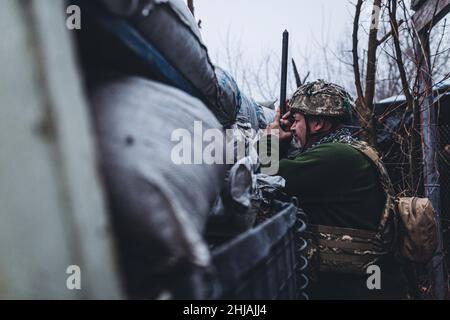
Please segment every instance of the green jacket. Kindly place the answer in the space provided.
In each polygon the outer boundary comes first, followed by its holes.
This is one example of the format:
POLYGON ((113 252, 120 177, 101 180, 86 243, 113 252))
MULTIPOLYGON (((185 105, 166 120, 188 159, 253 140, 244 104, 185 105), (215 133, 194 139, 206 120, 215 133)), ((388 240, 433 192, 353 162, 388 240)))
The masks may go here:
MULTIPOLYGON (((369 160, 361 153, 348 144, 340 143, 325 143, 310 149, 291 160, 285 158, 279 162, 279 173, 286 181, 286 192, 291 196, 296 196, 308 217, 309 223, 347 228, 371 230, 376 231, 378 227, 385 202, 385 195, 380 183, 377 172, 369 160)), ((381 298, 385 299, 396 298, 400 299, 406 297, 406 280, 401 271, 398 263, 390 256, 380 261, 379 266, 381 270, 381 290, 368 290, 366 282, 369 275, 333 274, 319 274, 318 282, 312 285, 312 298, 337 298, 360 299, 381 298)))

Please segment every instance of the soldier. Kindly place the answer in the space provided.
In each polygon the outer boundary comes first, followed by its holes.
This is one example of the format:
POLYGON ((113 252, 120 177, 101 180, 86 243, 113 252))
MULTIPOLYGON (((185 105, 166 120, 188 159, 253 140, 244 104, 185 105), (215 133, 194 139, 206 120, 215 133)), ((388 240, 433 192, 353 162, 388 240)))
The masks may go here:
POLYGON ((301 153, 294 158, 280 159, 279 174, 286 179, 286 192, 291 196, 297 197, 309 220, 310 263, 317 272, 310 285, 310 298, 323 299, 401 299, 407 297, 407 282, 393 253, 394 240, 393 233, 394 215, 391 189, 389 178, 375 150, 353 137, 345 125, 351 116, 354 105, 352 97, 342 88, 334 84, 319 80, 302 86, 295 92, 290 102, 290 112, 282 118, 278 112, 275 122, 268 127, 267 133, 272 134, 277 130, 280 143, 280 153, 283 157, 293 137, 301 146, 301 153), (371 275, 366 273, 368 265, 376 264, 380 271, 380 279, 368 279, 371 275))

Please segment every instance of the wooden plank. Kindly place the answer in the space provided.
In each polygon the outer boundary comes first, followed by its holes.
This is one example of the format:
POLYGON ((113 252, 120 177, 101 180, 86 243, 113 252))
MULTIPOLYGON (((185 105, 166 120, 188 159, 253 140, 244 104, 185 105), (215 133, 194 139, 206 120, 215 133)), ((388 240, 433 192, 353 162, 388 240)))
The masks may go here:
POLYGON ((450 12, 450 0, 429 0, 423 4, 415 13, 412 18, 414 25, 418 32, 420 32, 426 28, 430 28, 433 26, 449 12, 450 12))
POLYGON ((0 299, 110 299, 121 298, 107 213, 105 208, 103 192, 96 169, 95 147, 90 130, 89 114, 82 94, 80 77, 77 71, 69 32, 65 26, 65 2, 50 0, 34 1, 0 1, 0 32, 2 36, 0 49, 0 142, 0 299), (70 265, 78 265, 81 270, 81 290, 70 290, 66 285, 69 275, 65 273, 70 265))
POLYGON ((427 1, 429 0, 412 0, 411 3, 411 9, 415 11, 417 11, 420 7, 421 6, 427 1))

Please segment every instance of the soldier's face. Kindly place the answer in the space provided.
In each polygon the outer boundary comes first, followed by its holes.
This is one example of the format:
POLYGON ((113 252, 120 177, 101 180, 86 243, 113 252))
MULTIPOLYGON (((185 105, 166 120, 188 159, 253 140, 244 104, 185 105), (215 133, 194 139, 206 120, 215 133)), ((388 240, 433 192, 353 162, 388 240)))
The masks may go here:
POLYGON ((293 134, 294 137, 297 141, 299 143, 303 146, 306 142, 306 123, 305 118, 302 114, 298 113, 297 112, 294 116, 294 122, 290 129, 293 134))

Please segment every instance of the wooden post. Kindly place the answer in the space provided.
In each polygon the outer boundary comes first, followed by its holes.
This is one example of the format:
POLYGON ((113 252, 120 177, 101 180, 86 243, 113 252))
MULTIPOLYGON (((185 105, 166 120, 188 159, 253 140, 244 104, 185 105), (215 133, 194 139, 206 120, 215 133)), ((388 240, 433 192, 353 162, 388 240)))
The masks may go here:
POLYGON ((427 0, 420 6, 412 17, 413 22, 415 27, 418 32, 421 32, 426 29, 431 30, 431 28, 443 18, 446 14, 450 12, 450 0, 427 0))
POLYGON ((440 189, 438 167, 438 134, 437 129, 438 119, 437 106, 434 102, 432 88, 433 84, 431 70, 429 37, 432 27, 450 11, 450 0, 428 0, 422 4, 412 18, 417 31, 416 46, 418 54, 419 70, 418 76, 419 82, 419 86, 418 91, 422 93, 419 99, 418 104, 421 110, 420 114, 421 118, 421 129, 424 184, 425 194, 431 201, 434 207, 436 214, 436 220, 438 224, 438 248, 436 253, 429 265, 429 268, 433 283, 433 294, 436 299, 445 299, 447 294, 448 289, 446 272, 444 266, 444 258, 442 232, 440 213, 440 189))
POLYGON ((70 36, 66 27, 65 2, 50 0, 34 1, 0 1, 0 32, 2 39, 0 46, 0 145, 0 299, 117 299, 122 297, 115 260, 108 216, 105 205, 102 186, 96 167, 95 143, 91 134, 89 116, 82 89, 70 36), (70 287, 78 282, 80 287, 70 287))
POLYGON ((430 67, 429 32, 426 30, 419 33, 419 37, 416 43, 419 55, 418 59, 419 63, 419 84, 418 91, 424 93, 419 98, 418 104, 421 111, 421 131, 422 145, 424 186, 425 194, 431 201, 435 210, 438 227, 438 250, 430 263, 429 268, 433 283, 433 294, 436 299, 446 299, 447 288, 444 264, 444 259, 442 233, 440 214, 440 189, 438 169, 438 140, 437 125, 438 121, 437 116, 437 104, 434 103, 433 98, 432 85, 433 85, 430 67))

